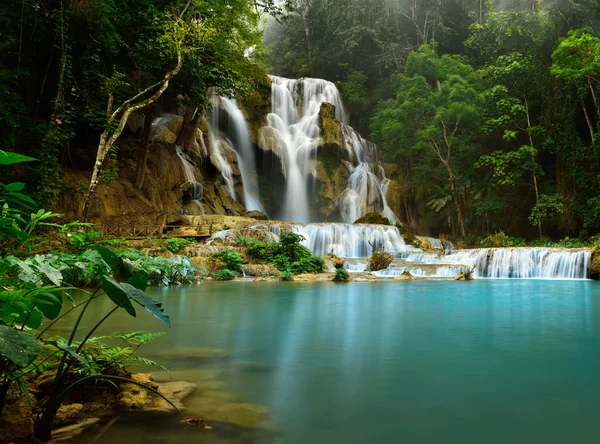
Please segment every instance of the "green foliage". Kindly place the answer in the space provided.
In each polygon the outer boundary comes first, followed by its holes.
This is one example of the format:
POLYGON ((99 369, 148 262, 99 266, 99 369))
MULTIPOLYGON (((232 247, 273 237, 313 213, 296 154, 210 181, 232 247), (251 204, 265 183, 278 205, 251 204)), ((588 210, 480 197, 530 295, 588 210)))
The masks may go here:
POLYGON ((478 240, 478 246, 482 248, 521 247, 526 246, 526 242, 525 239, 508 236, 503 232, 501 231, 482 239, 478 240))
POLYGON ((220 281, 229 281, 234 279, 236 275, 236 273, 228 269, 223 269, 217 271, 212 275, 215 280, 220 281))
POLYGON ((253 259, 273 264, 279 271, 297 274, 318 273, 324 270, 325 264, 324 260, 319 257, 312 256, 310 250, 301 244, 305 239, 303 236, 292 232, 285 232, 281 234, 279 242, 275 243, 267 243, 253 239, 249 239, 241 237, 237 239, 238 244, 244 246, 248 255, 253 259))
POLYGON ((532 211, 528 219, 532 225, 537 225, 546 220, 560 215, 564 209, 564 205, 561 196, 557 195, 541 195, 539 200, 532 210, 532 211))
POLYGON ((288 271, 285 271, 281 273, 281 280, 284 281, 293 281, 294 279, 294 275, 292 272, 288 271))
POLYGON ((388 218, 385 217, 378 213, 369 213, 353 222, 356 224, 366 224, 387 225, 392 225, 388 218))
POLYGON ((177 253, 181 252, 181 250, 190 245, 194 243, 195 243, 195 241, 184 238, 172 238, 167 240, 167 249, 173 253, 177 253))
POLYGON ((336 268, 335 274, 333 280, 336 282, 346 282, 350 280, 350 275, 348 271, 342 268, 338 268, 337 270, 336 268))
POLYGON ((234 250, 230 249, 225 249, 212 253, 209 259, 209 262, 214 264, 222 270, 228 270, 233 273, 237 273, 241 272, 243 261, 238 252, 234 250))

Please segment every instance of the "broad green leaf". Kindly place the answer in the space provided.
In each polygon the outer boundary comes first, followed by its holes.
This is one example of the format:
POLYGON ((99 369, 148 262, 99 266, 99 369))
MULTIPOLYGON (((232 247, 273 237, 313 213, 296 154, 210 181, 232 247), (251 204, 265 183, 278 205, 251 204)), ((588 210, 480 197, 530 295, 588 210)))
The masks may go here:
POLYGON ((14 182, 16 183, 11 183, 5 186, 5 191, 10 192, 15 192, 24 190, 25 184, 21 182, 14 182))
POLYGON ((18 331, 6 326, 0 326, 0 354, 10 361, 22 367, 25 367, 35 360, 41 351, 41 347, 36 338, 29 333, 18 331))
POLYGON ((100 254, 102 258, 110 268, 114 270, 119 264, 121 260, 116 254, 107 248, 99 245, 95 245, 90 248, 96 251, 100 254))
POLYGON ((105 291, 111 300, 121 307, 125 309, 131 316, 135 317, 136 315, 135 309, 130 301, 128 293, 123 286, 129 284, 122 284, 118 282, 109 276, 104 276, 102 279, 103 282, 102 287, 105 291))
POLYGON ((136 288, 129 284, 125 283, 121 283, 121 287, 123 287, 131 298, 144 307, 148 312, 168 326, 170 326, 170 321, 169 316, 164 313, 164 309, 161 308, 162 304, 154 300, 143 291, 136 288))
POLYGON ((143 271, 138 271, 140 272, 135 273, 133 277, 132 277, 126 282, 129 284, 138 289, 143 291, 147 288, 149 280, 149 276, 147 272, 143 271))
POLYGON ((36 159, 16 153, 3 151, 0 150, 0 165, 10 165, 25 162, 36 161, 36 159))
POLYGON ((90 365, 88 361, 80 355, 68 345, 64 343, 61 343, 57 341, 48 341, 48 343, 54 346, 60 350, 65 352, 69 355, 77 360, 89 369, 90 365))

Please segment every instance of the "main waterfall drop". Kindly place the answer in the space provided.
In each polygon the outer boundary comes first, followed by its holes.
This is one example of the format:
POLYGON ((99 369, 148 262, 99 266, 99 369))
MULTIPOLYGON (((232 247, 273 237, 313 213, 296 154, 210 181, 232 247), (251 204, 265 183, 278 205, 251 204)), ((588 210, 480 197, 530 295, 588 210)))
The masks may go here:
POLYGON ((386 202, 387 182, 383 168, 373 163, 380 159, 377 147, 363 138, 347 124, 342 98, 338 90, 334 84, 325 80, 308 78, 296 80, 272 76, 272 109, 267 118, 267 124, 277 141, 276 150, 281 162, 282 173, 285 178, 284 201, 279 215, 279 219, 296 222, 312 222, 320 220, 312 216, 311 207, 315 200, 309 191, 316 177, 316 163, 320 150, 322 127, 321 114, 323 105, 328 103, 335 107, 335 118, 340 129, 341 143, 340 149, 350 161, 346 163, 349 175, 347 188, 336 198, 335 205, 342 221, 351 223, 368 212, 380 213, 395 222, 398 218, 386 202))

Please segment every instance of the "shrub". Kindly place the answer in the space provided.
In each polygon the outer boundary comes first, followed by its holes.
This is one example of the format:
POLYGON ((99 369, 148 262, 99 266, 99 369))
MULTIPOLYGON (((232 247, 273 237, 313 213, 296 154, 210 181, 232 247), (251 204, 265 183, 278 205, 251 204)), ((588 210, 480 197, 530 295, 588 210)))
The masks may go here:
POLYGON ((281 234, 279 243, 267 243, 254 239, 250 239, 242 237, 237 237, 237 244, 245 247, 247 253, 252 259, 266 261, 264 262, 273 264, 280 271, 295 274, 318 273, 324 269, 325 263, 322 258, 313 256, 309 249, 300 244, 305 239, 302 235, 291 232, 286 232, 281 234))
POLYGON ((374 252, 368 261, 370 270, 372 271, 376 271, 380 270, 387 269, 390 264, 391 264, 393 260, 392 256, 386 253, 374 252))
POLYGON ((173 253, 177 253, 179 252, 184 248, 193 243, 195 243, 195 241, 183 238, 172 238, 167 240, 167 249, 173 253))
POLYGON ((218 271, 213 274, 213 278, 218 281, 229 281, 234 279, 236 275, 234 272, 228 269, 224 269, 218 271))
POLYGON ((306 257, 296 262, 289 264, 287 270, 294 274, 299 274, 318 273, 322 272, 325 266, 324 260, 320 257, 310 256, 312 257, 306 257))
POLYGON ((378 213, 367 213, 367 214, 358 219, 353 223, 358 224, 365 224, 386 225, 392 225, 389 219, 385 217, 378 213))
POLYGON ((350 277, 350 275, 347 270, 346 270, 342 268, 339 268, 335 270, 335 275, 333 279, 336 282, 345 282, 349 281, 350 277))
POLYGON ((238 252, 234 250, 230 249, 225 249, 212 253, 209 259, 209 263, 213 263, 222 269, 229 270, 233 272, 240 272, 243 264, 243 261, 238 252))
POLYGON ((300 243, 305 240, 304 236, 291 232, 285 232, 281 234, 279 242, 279 248, 277 252, 278 256, 283 256, 289 260, 289 262, 296 262, 303 258, 309 257, 313 256, 309 250, 300 243))
POLYGON ((525 246, 526 242, 524 239, 507 236, 504 232, 500 231, 500 232, 479 240, 479 246, 485 248, 518 247, 525 246))
POLYGON ((294 276, 291 272, 287 271, 285 271, 281 273, 281 277, 280 275, 282 281, 292 281, 294 280, 294 276))

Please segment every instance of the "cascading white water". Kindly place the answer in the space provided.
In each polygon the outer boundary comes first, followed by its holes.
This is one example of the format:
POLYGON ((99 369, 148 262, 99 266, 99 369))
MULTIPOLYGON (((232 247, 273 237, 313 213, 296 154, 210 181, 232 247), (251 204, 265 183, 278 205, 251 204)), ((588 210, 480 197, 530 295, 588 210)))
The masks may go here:
POLYGON ((201 183, 200 184, 196 178, 194 166, 189 162, 185 154, 179 146, 176 146, 176 154, 180 159, 182 163, 183 168, 186 182, 190 184, 189 193, 190 197, 190 201, 197 204, 201 209, 204 215, 204 210, 201 201, 203 199, 204 189, 201 183))
POLYGON ((336 118, 341 121, 345 121, 343 104, 339 92, 333 83, 320 79, 307 79, 295 80, 272 76, 272 111, 267 118, 268 126, 272 128, 275 136, 283 146, 282 155, 283 173, 286 179, 285 199, 281 219, 298 222, 308 222, 310 218, 308 189, 310 179, 314 175, 317 143, 319 135, 319 113, 321 106, 325 101, 336 106, 336 118))
POLYGON ((486 278, 500 278, 585 279, 589 278, 589 273, 591 261, 591 252, 587 250, 572 250, 545 248, 500 248, 492 249, 461 250, 442 257, 442 262, 449 263, 457 263, 475 266, 475 276, 486 278))
POLYGON ((246 120, 242 112, 235 101, 221 96, 220 100, 222 107, 229 117, 229 129, 230 137, 232 137, 233 147, 238 156, 238 164, 240 168, 243 183, 244 203, 247 211, 259 211, 265 214, 265 211, 260 202, 257 168, 254 150, 252 145, 246 120))
POLYGON ((380 213, 389 219, 392 223, 396 223, 398 219, 396 215, 388 205, 386 197, 388 181, 385 177, 383 169, 378 166, 366 163, 360 163, 353 171, 348 181, 348 186, 338 198, 336 204, 339 209, 343 222, 352 223, 367 213, 380 213), (384 179, 382 180, 376 175, 377 171, 384 179))
POLYGON ((330 253, 346 258, 366 258, 371 256, 373 251, 372 245, 378 249, 388 252, 407 252, 420 250, 406 244, 396 226, 349 224, 308 224, 306 225, 293 225, 292 230, 304 236, 306 240, 302 243, 315 255, 324 256, 330 253))
POLYGON ((208 133, 212 157, 217 168, 220 171, 229 194, 234 200, 238 201, 237 194, 234 187, 233 171, 231 166, 223 155, 225 140, 219 132, 218 129, 218 123, 220 118, 219 111, 219 99, 213 91, 211 100, 212 106, 212 111, 209 126, 208 124, 209 135, 208 133))

